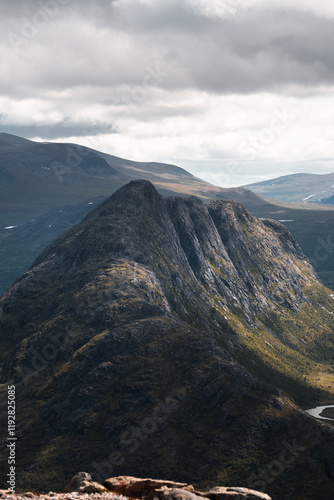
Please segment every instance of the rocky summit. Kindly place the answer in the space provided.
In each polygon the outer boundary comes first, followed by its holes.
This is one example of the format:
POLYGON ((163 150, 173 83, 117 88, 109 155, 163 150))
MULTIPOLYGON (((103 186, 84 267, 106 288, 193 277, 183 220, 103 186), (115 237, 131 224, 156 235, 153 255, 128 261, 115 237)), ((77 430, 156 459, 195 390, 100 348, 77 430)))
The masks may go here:
MULTIPOLYGON (((206 204, 194 197, 162 199, 150 182, 138 180, 127 184, 46 249, 28 272, 24 274, 0 300, 1 384, 16 386, 18 488, 42 491, 59 488, 79 469, 88 471, 97 483, 116 475, 136 475, 144 477, 169 477, 178 482, 192 484, 198 489, 207 490, 215 483, 263 491, 275 500, 330 499, 334 488, 334 428, 310 417, 301 408, 333 396, 328 388, 319 388, 315 377, 321 372, 331 373, 334 353, 333 321, 334 295, 319 282, 310 264, 291 235, 281 223, 257 219, 238 203, 231 201, 212 201, 206 204)), ((7 434, 1 434, 3 450, 1 468, 4 479, 7 471, 6 443, 7 434)), ((7 428, 7 398, 3 397, 0 409, 2 430, 7 428)))

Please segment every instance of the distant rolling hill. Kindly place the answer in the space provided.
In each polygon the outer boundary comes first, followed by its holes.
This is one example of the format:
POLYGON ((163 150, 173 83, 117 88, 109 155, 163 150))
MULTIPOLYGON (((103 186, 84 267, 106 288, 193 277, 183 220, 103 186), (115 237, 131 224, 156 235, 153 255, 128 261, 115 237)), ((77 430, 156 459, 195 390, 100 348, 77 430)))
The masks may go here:
POLYGON ((79 222, 95 207, 119 188, 131 180, 142 178, 151 181, 163 196, 171 195, 186 196, 196 195, 204 201, 212 199, 232 199, 241 203, 255 216, 282 220, 298 241, 306 255, 312 262, 324 284, 334 289, 334 250, 330 245, 334 238, 334 212, 330 205, 318 206, 306 203, 298 205, 268 200, 242 187, 227 189, 213 185, 192 175, 183 169, 174 165, 138 162, 123 159, 73 144, 38 143, 8 134, 0 133, 0 295, 6 291, 20 275, 26 271, 45 247, 71 227, 79 222))
POLYGON ((279 200, 288 202, 321 203, 334 203, 334 173, 322 175, 314 174, 295 174, 281 177, 267 181, 246 185, 245 188, 250 190, 257 194, 279 200))
MULTIPOLYGON (((215 198, 217 193, 229 197, 231 191, 211 184, 194 176, 182 168, 172 165, 150 162, 136 162, 116 157, 74 144, 44 143, 35 142, 0 132, 0 227, 15 225, 45 213, 55 208, 89 202, 98 197, 107 197, 129 181, 143 178, 151 181, 162 195, 195 195, 205 200, 215 198)), ((242 189, 235 192, 236 198, 245 197, 246 191, 242 189)))

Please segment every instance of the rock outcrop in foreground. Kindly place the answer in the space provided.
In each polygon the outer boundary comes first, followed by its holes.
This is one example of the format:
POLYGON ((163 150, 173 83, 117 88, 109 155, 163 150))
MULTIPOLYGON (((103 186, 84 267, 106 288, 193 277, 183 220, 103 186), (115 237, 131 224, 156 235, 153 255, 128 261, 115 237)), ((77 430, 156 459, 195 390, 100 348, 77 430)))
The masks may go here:
POLYGON ((81 472, 76 475, 65 488, 64 493, 58 493, 50 492, 47 494, 36 495, 30 492, 19 494, 14 494, 10 491, 0 490, 0 498, 11 500, 24 500, 28 499, 43 500, 124 500, 132 499, 155 500, 272 500, 267 494, 258 492, 247 488, 233 487, 228 488, 224 487, 215 487, 206 492, 195 491, 194 487, 186 484, 163 480, 143 479, 133 477, 125 476, 116 477, 105 480, 103 485, 93 481, 89 473, 81 472))

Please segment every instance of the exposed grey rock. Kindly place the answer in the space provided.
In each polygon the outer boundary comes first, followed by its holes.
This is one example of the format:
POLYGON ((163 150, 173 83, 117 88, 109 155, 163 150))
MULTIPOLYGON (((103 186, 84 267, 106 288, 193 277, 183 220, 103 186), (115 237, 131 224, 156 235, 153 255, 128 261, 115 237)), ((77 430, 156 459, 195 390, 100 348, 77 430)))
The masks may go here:
POLYGON ((196 492, 195 492, 180 488, 169 488, 165 487, 157 490, 149 497, 148 496, 147 500, 186 500, 202 500, 206 498, 202 495, 200 495, 196 492))
POLYGON ((180 488, 188 486, 186 483, 179 483, 171 481, 163 480, 156 480, 148 478, 144 479, 130 476, 119 476, 104 480, 104 485, 109 491, 129 497, 137 498, 141 498, 148 495, 153 492, 163 487, 176 488, 180 488))
POLYGON ((208 491, 204 493, 206 497, 212 500, 226 500, 230 499, 241 500, 271 500, 271 496, 270 498, 269 495, 257 491, 242 487, 221 487, 217 486, 208 491))
POLYGON ((64 492, 94 493, 100 493, 108 491, 104 486, 94 481, 89 473, 84 472, 80 472, 74 476, 65 488, 64 492))
POLYGON ((183 488, 170 488, 164 487, 153 492, 147 499, 148 500, 202 500, 272 500, 267 494, 246 488, 236 487, 217 487, 213 488, 208 492, 200 492, 183 488))

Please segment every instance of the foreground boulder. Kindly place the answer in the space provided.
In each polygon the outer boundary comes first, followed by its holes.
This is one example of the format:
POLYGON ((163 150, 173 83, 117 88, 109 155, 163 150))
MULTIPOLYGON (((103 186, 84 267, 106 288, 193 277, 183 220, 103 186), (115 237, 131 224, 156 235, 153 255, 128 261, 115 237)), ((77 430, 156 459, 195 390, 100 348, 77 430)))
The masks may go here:
POLYGON ((104 485, 109 491, 129 497, 134 498, 141 498, 159 490, 164 487, 170 488, 171 489, 188 487, 186 483, 179 483, 171 481, 147 479, 142 479, 129 476, 120 476, 111 478, 105 480, 104 485))
POLYGON ((216 500, 272 500, 267 494, 258 492, 247 488, 233 487, 215 487, 204 493, 196 490, 185 483, 177 483, 172 481, 148 479, 142 479, 129 476, 120 476, 111 478, 105 480, 104 485, 109 491, 132 498, 143 498, 146 500, 201 500, 205 499, 216 500))
POLYGON ((272 500, 267 494, 255 491, 247 488, 233 487, 216 487, 205 493, 205 496, 211 500, 222 500, 226 499, 247 500, 272 500))
POLYGON ((79 472, 71 480, 65 488, 63 493, 58 493, 50 492, 47 494, 39 495, 31 492, 21 493, 14 493, 8 490, 0 490, 0 498, 4 500, 8 500, 16 498, 18 500, 32 499, 41 500, 76 500, 79 492, 81 500, 127 500, 127 497, 146 500, 273 500, 267 494, 258 492, 247 488, 231 487, 215 487, 205 493, 195 490, 193 486, 166 480, 156 480, 148 478, 144 479, 130 476, 120 476, 107 479, 104 483, 104 486, 94 481, 89 473, 83 472, 79 472))
POLYGON ((65 488, 63 492, 93 493, 100 493, 109 491, 103 486, 99 483, 94 481, 89 473, 84 472, 80 472, 74 476, 65 488))
POLYGON ((169 488, 165 487, 157 491, 150 497, 156 500, 207 500, 213 498, 217 500, 271 500, 271 498, 266 494, 245 488, 231 487, 230 488, 220 487, 214 488, 214 492, 212 491, 205 493, 194 491, 190 491, 189 489, 169 488))

